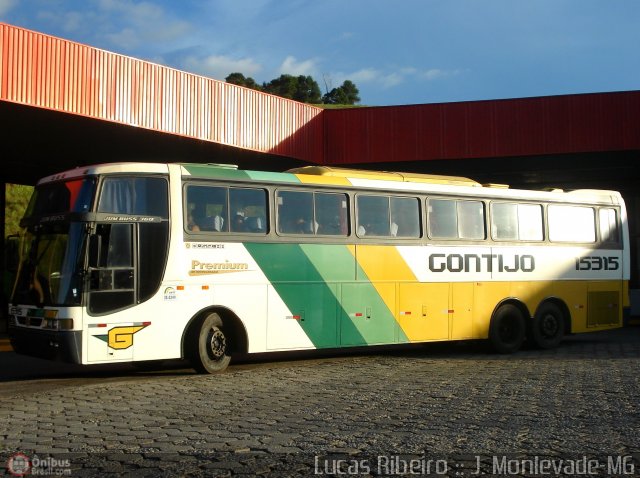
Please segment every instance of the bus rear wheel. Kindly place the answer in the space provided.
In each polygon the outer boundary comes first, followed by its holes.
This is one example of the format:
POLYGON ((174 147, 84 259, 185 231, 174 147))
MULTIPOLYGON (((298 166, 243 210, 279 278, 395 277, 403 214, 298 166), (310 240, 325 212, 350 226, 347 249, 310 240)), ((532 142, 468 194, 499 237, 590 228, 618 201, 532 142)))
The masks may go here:
POLYGON ((536 347, 543 349, 549 349, 557 347, 563 339, 564 333, 564 315, 558 306, 550 302, 541 305, 534 317, 531 327, 531 340, 536 347))
POLYGON ((224 325, 220 316, 216 313, 210 313, 201 323, 197 337, 197 341, 191 355, 190 360, 193 367, 198 373, 217 373, 226 369, 231 360, 229 339, 225 333, 224 325))
POLYGON ((515 352, 520 348, 525 338, 525 319, 520 309, 512 304, 504 304, 497 309, 494 314, 491 321, 489 333, 489 338, 492 346, 495 351, 502 354, 507 354, 515 352))

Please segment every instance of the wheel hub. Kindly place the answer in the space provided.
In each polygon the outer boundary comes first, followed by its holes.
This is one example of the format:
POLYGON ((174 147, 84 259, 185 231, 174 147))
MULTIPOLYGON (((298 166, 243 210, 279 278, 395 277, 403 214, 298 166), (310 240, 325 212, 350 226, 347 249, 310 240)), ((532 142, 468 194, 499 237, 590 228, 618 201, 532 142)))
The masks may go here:
POLYGON ((209 344, 209 348, 212 358, 218 359, 224 357, 226 350, 226 339, 222 331, 216 328, 211 330, 209 344))
POLYGON ((540 325, 541 331, 545 336, 550 337, 554 336, 556 333, 558 328, 558 324, 555 317, 552 315, 546 315, 542 320, 540 325))

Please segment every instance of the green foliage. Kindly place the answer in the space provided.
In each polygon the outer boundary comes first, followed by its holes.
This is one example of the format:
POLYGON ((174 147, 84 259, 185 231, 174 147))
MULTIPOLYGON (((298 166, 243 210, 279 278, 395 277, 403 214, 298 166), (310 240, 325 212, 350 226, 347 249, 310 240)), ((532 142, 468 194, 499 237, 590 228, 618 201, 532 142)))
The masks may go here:
POLYGON ((33 186, 28 186, 12 184, 6 184, 6 191, 5 224, 5 236, 16 234, 20 231, 19 223, 24 214, 33 190, 33 186))
POLYGON ((262 91, 261 86, 251 77, 245 77, 242 73, 234 72, 227 76, 224 80, 228 83, 233 84, 260 91, 262 91))
POLYGON ((263 84, 263 91, 274 95, 305 103, 318 103, 321 99, 321 93, 317 82, 310 76, 301 75, 296 77, 291 75, 284 74, 279 77, 272 80, 268 83, 263 84))
POLYGON ((268 93, 277 96, 309 104, 353 105, 360 102, 359 91, 355 84, 349 80, 345 81, 342 86, 333 89, 323 96, 317 82, 310 76, 301 75, 296 77, 288 74, 283 74, 267 83, 263 83, 262 86, 258 85, 252 77, 245 77, 242 73, 234 72, 227 76, 224 80, 228 83, 237 85, 268 93))
POLYGON ((321 99, 321 91, 316 81, 310 76, 305 76, 301 75, 297 77, 297 85, 293 100, 305 103, 318 103, 321 99))
POLYGON ((351 105, 360 102, 359 91, 355 84, 349 80, 345 80, 342 86, 333 89, 323 96, 323 103, 328 104, 332 104, 351 105))
POLYGON ((284 74, 279 77, 272 80, 268 83, 263 83, 263 91, 274 95, 289 99, 293 99, 297 88, 297 79, 291 75, 284 74))

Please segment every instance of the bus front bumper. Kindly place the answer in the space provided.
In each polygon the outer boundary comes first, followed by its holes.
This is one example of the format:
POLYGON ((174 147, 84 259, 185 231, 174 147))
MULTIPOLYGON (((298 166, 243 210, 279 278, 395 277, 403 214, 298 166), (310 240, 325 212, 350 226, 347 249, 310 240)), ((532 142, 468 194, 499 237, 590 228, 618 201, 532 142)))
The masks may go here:
POLYGON ((15 352, 21 354, 46 359, 78 364, 82 363, 81 360, 82 340, 81 331, 48 331, 10 325, 8 330, 11 344, 15 352))

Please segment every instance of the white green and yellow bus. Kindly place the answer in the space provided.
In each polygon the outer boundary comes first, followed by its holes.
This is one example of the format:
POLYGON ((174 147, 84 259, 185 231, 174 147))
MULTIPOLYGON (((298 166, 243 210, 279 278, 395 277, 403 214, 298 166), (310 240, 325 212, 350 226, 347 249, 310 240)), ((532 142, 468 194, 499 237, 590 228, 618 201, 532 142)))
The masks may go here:
POLYGON ((499 185, 482 185, 467 178, 308 166, 279 173, 242 170, 230 165, 121 163, 82 167, 40 180, 23 219, 19 267, 9 306, 11 342, 16 352, 85 364, 188 358, 196 370, 207 374, 225 369, 233 354, 242 354, 487 338, 499 353, 516 352, 526 340, 543 349, 557 346, 566 334, 621 327, 624 307, 628 307, 629 239, 624 201, 618 192, 601 190, 549 191, 517 190, 499 185))

